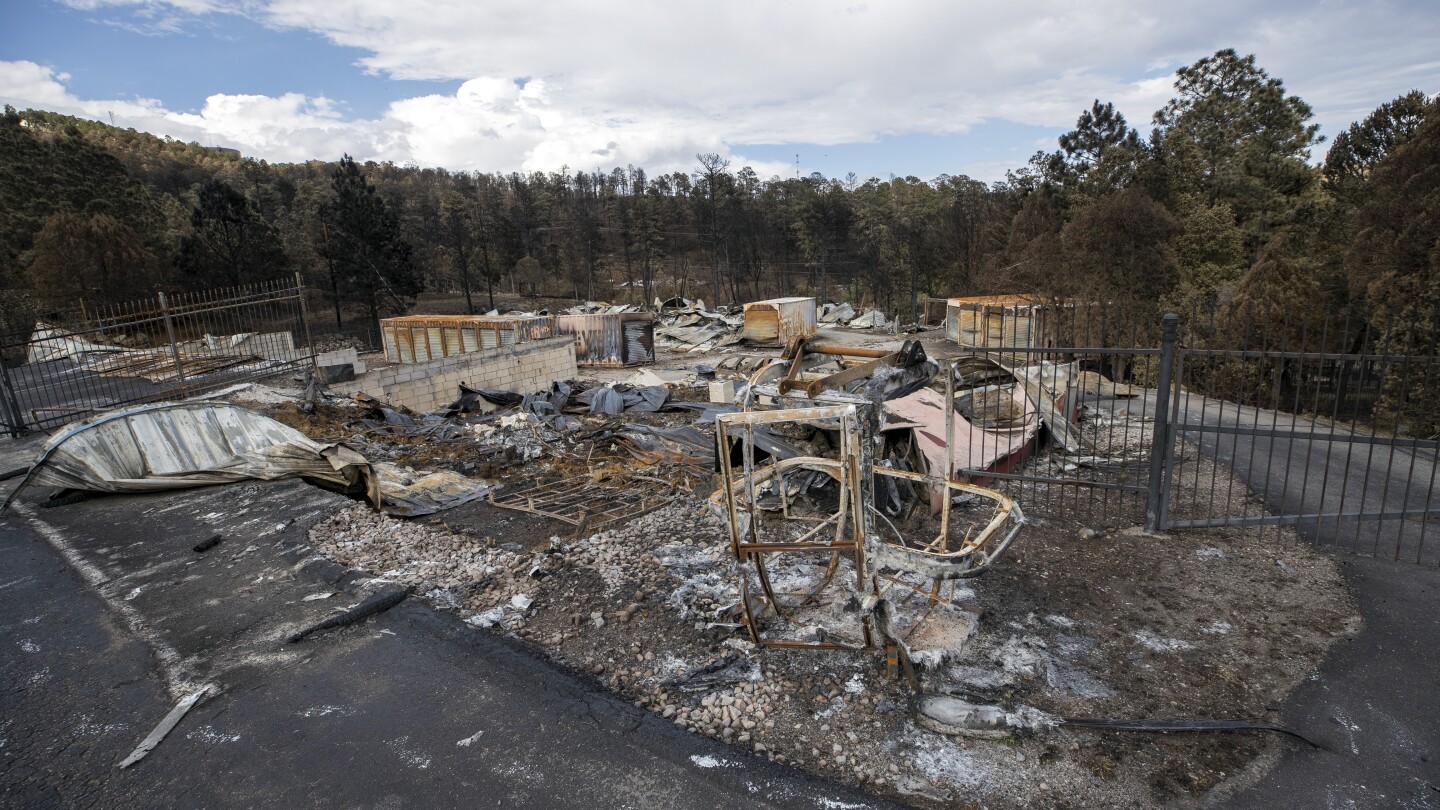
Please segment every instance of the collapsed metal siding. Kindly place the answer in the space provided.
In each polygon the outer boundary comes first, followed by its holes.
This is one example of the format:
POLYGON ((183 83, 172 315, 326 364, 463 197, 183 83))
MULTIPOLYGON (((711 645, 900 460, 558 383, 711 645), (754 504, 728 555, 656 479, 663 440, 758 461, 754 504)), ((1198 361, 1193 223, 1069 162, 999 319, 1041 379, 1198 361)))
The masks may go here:
POLYGON ((817 332, 817 310, 815 298, 794 297, 760 301, 745 304, 743 308, 744 317, 743 338, 757 344, 786 346, 795 337, 809 337, 817 332))
POLYGON ((420 315, 385 319, 381 320, 381 336, 387 360, 393 363, 416 363, 503 346, 548 338, 554 335, 553 319, 549 316, 450 316, 420 315))
POLYGON ((554 316, 554 330, 556 335, 569 334, 575 336, 577 366, 622 367, 654 362, 654 319, 649 313, 596 313, 588 314, 554 316))

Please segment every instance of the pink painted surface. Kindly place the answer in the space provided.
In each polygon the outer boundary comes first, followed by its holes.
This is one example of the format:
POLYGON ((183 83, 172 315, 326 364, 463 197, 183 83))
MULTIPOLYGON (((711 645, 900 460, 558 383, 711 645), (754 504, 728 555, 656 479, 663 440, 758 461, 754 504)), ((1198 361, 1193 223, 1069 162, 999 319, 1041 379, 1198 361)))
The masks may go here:
MULTIPOLYGON (((1038 435, 1039 419, 1033 418, 1034 410, 1021 388, 1017 385, 1011 394, 1031 418, 1026 426, 1017 430, 993 431, 976 427, 957 411, 954 417, 952 440, 954 447, 954 467, 950 472, 963 469, 979 469, 1005 472, 1014 467, 1033 447, 1038 435)), ((884 430, 910 428, 914 430, 917 443, 931 471, 936 473, 944 469, 946 453, 944 395, 926 388, 905 397, 886 402, 887 418, 884 430)), ((938 490, 932 493, 932 507, 938 509, 941 494, 938 490)))

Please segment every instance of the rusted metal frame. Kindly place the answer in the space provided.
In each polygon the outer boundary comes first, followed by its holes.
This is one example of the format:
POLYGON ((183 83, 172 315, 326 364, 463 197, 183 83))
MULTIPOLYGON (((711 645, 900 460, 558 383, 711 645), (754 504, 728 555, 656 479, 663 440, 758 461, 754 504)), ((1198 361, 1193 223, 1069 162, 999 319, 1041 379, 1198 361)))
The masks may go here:
POLYGON ((496 500, 491 502, 494 506, 548 517, 573 526, 579 526, 588 521, 590 527, 597 530, 619 520, 647 514, 664 505, 669 501, 660 500, 647 505, 641 504, 638 510, 635 504, 618 504, 602 512, 593 512, 587 511, 579 518, 537 506, 512 501, 508 502, 496 500))
POLYGON ((785 375, 777 384, 778 390, 783 394, 802 387, 806 384, 800 377, 802 363, 799 357, 789 360, 789 365, 785 375))
MULTIPOLYGON (((944 478, 947 484, 954 477, 954 436, 955 404, 954 399, 955 363, 946 363, 945 370, 945 456, 944 478)), ((951 498, 948 489, 944 492, 940 533, 937 539, 943 548, 948 538, 951 507, 951 498)))
MULTIPOLYGON (((740 561, 752 561, 767 604, 781 618, 787 618, 763 563, 765 553, 831 553, 832 559, 822 583, 802 604, 812 600, 829 584, 838 568, 840 551, 850 549, 856 569, 857 590, 864 590, 864 520, 858 502, 851 502, 851 489, 859 485, 854 406, 832 406, 819 408, 727 414, 716 419, 723 484, 716 497, 724 497, 731 530, 732 551, 740 561), (836 540, 829 544, 797 543, 759 543, 758 527, 762 518, 755 494, 756 478, 778 478, 784 512, 788 516, 788 504, 783 477, 786 470, 808 466, 840 471, 836 478, 841 488, 841 504, 835 515, 806 533, 807 538, 821 530, 833 520, 836 524, 836 540), (754 425, 791 421, 827 421, 838 418, 841 423, 841 460, 806 457, 789 459, 767 466, 758 476, 754 464, 754 425), (729 426, 738 423, 745 427, 742 449, 743 474, 738 482, 743 488, 749 519, 742 539, 735 488, 736 483, 729 452, 729 426), (855 535, 844 541, 847 514, 855 535)), ((762 638, 757 627, 748 576, 741 574, 741 604, 750 638, 761 646, 800 649, 862 649, 874 643, 868 616, 860 621, 864 647, 827 642, 800 642, 762 638)))
MULTIPOLYGON (((92 367, 85 369, 105 377, 141 377, 158 383, 180 376, 179 370, 172 358, 161 356, 152 355, 135 359, 131 362, 119 365, 104 364, 99 367, 92 367)), ((189 368, 192 375, 205 374, 261 359, 255 357, 224 355, 187 355, 189 368)), ((180 383, 185 384, 183 376, 180 383)))
POLYGON ((766 425, 778 423, 824 421, 846 418, 854 419, 854 405, 827 405, 802 408, 766 411, 740 412, 717 415, 716 422, 721 426, 736 423, 751 425, 766 425))
POLYGON ((721 493, 723 493, 731 538, 731 551, 738 559, 740 545, 738 536, 739 516, 732 490, 733 470, 730 458, 727 421, 717 418, 716 425, 718 446, 717 453, 722 481, 721 493))
POLYGON ((875 348, 838 345, 823 343, 810 343, 811 338, 804 336, 796 336, 789 341, 780 358, 786 360, 797 359, 807 353, 834 356, 845 358, 859 358, 878 359, 895 353, 888 350, 875 348))
POLYGON ((39 421, 38 414, 44 412, 87 413, 94 413, 100 410, 94 407, 64 406, 42 406, 29 409, 34 420, 39 421))
POLYGON ((747 422, 745 426, 745 435, 742 447, 743 483, 749 517, 747 524, 748 539, 753 542, 758 536, 759 526, 763 517, 763 512, 758 508, 755 488, 754 449, 754 434, 753 423, 747 422))
MULTIPOLYGON (((754 566, 769 604, 778 616, 792 622, 799 623, 782 611, 778 593, 774 589, 769 580, 768 572, 764 564, 765 555, 760 553, 746 555, 754 566)), ((799 599, 799 605, 804 606, 814 603, 819 595, 830 585, 838 568, 839 560, 839 551, 834 551, 820 582, 799 599)), ((768 553, 787 553, 789 549, 780 549, 768 553)))
POLYGON ((636 499, 645 500, 645 495, 630 496, 622 492, 601 488, 586 488, 578 490, 561 492, 539 492, 532 490, 515 493, 513 497, 501 500, 518 501, 523 499, 530 504, 540 504, 547 508, 586 508, 593 512, 601 505, 596 501, 611 501, 612 505, 607 506, 605 512, 620 508, 612 502, 635 503, 636 499))
POLYGON ((588 522, 590 526, 597 529, 621 519, 647 514, 671 502, 673 498, 660 497, 652 502, 644 492, 636 496, 624 490, 595 484, 587 479, 571 478, 506 493, 498 497, 491 491, 486 500, 494 506, 546 516, 574 526, 588 522), (579 518, 561 511, 557 508, 572 508, 581 506, 579 518), (576 482, 581 482, 576 489, 561 489, 576 482), (603 508, 590 508, 598 500, 603 508))
MULTIPOLYGON (((943 599, 939 597, 939 587, 942 581, 932 580, 930 590, 925 590, 920 587, 888 574, 876 573, 876 577, 891 583, 885 590, 886 594, 892 588, 897 586, 913 592, 919 595, 927 597, 931 605, 937 605, 941 604, 952 607, 960 607, 953 599, 943 599)), ((877 583, 877 593, 879 593, 879 588, 877 583)), ((916 622, 917 626, 922 622, 916 622)))
POLYGON ((852 358, 860 358, 877 359, 896 354, 887 350, 881 349, 862 347, 841 346, 826 344, 806 344, 805 351, 809 353, 852 358))
MULTIPOLYGON (((873 646, 873 641, 868 617, 861 619, 860 625, 864 642, 861 646, 847 645, 829 641, 807 642, 765 638, 760 635, 752 605, 747 577, 742 575, 741 582, 743 620, 754 642, 760 646, 795 649, 826 650, 859 650, 873 646)), ((751 561, 760 580, 766 607, 774 612, 777 617, 795 624, 804 624, 787 614, 769 579, 763 560, 764 555, 756 553, 751 561)), ((833 554, 831 564, 819 585, 800 600, 800 605, 811 604, 831 582, 838 563, 838 554, 833 554)), ((797 550, 816 551, 830 549, 777 549, 767 553, 786 553, 797 550)), ((855 551, 862 551, 857 544, 855 551)), ((857 561, 857 570, 861 564, 857 561)))
POLYGON ((854 548, 856 544, 855 540, 841 542, 797 542, 793 543, 785 542, 760 542, 743 545, 740 555, 742 559, 758 554, 795 552, 800 553, 810 552, 819 553, 836 552, 854 548))
POLYGON ((165 295, 162 291, 157 294, 167 335, 174 361, 179 381, 183 386, 186 382, 182 366, 171 315, 167 309, 165 295))
MULTIPOLYGON (((804 534, 792 542, 799 543, 808 542, 810 538, 818 534, 833 522, 837 528, 837 534, 843 533, 843 519, 847 505, 842 501, 840 508, 831 517, 803 521, 807 522, 815 522, 815 525, 804 534)), ((836 542, 845 542, 837 538, 836 542)))
MULTIPOLYGON (((758 471, 754 470, 752 461, 748 474, 738 480, 747 485, 746 493, 753 510, 753 486, 757 478, 762 483, 773 478, 780 479, 780 492, 784 493, 783 475, 791 469, 806 469, 827 474, 844 488, 846 484, 846 469, 842 460, 810 456, 799 456, 780 460, 758 471)), ((723 489, 712 496, 712 501, 724 497, 727 501, 735 502, 723 489)), ((720 424, 722 441, 728 441, 728 434, 720 424)), ((834 519, 832 515, 830 519, 821 519, 825 524, 834 519)), ((842 490, 842 509, 846 502, 842 490)), ((731 465, 727 463, 723 465, 727 472, 731 465)), ((725 480, 733 483, 733 475, 725 480)), ((753 443, 746 446, 753 448, 753 443)))
MULTIPOLYGON (((840 550, 847 546, 855 547, 860 540, 843 541, 843 524, 848 505, 844 481, 838 476, 834 476, 841 486, 841 502, 836 512, 828 518, 818 519, 816 525, 799 538, 786 544, 774 544, 792 546, 804 543, 821 531, 832 522, 836 524, 836 539, 830 547, 835 550, 831 556, 831 561, 822 580, 800 604, 810 604, 822 590, 829 586, 838 568, 840 550)), ((784 509, 785 520, 808 520, 804 518, 793 518, 788 515, 786 488, 783 473, 777 476, 784 509)), ((755 556, 756 566, 763 566, 763 557, 755 556)))
POLYGON ((831 559, 822 578, 820 583, 813 588, 810 593, 805 599, 801 601, 801 605, 807 605, 813 603, 821 592, 829 587, 839 569, 840 557, 840 552, 837 551, 831 554, 831 559))
MULTIPOLYGON (((849 383, 866 378, 871 376, 882 367, 894 367, 899 358, 899 352, 888 354, 876 359, 846 369, 810 382, 804 386, 806 394, 811 397, 815 397, 822 391, 828 389, 838 389, 849 383)), ((783 389, 780 393, 787 393, 783 389)))
POLYGON ((783 395, 802 389, 811 399, 826 389, 838 389, 851 382, 866 378, 883 366, 895 366, 899 358, 899 353, 858 347, 831 346, 823 344, 811 345, 804 336, 798 336, 791 340, 781 358, 790 360, 790 366, 785 376, 778 384, 778 392, 783 395), (816 380, 802 380, 802 360, 806 353, 819 354, 849 359, 858 358, 869 358, 869 362, 862 363, 816 380))
POLYGON ((288 294, 278 298, 272 293, 262 293, 229 300, 224 303, 199 303, 186 306, 170 306, 169 311, 172 316, 178 317, 217 312, 234 309, 244 309, 259 303, 282 303, 298 298, 291 289, 288 294))
MULTIPOLYGON (((951 490, 957 490, 982 496, 996 502, 996 512, 984 530, 959 550, 947 552, 933 552, 911 547, 901 547, 904 551, 941 559, 963 557, 978 550, 1008 521, 1017 516, 1023 517, 1018 506, 1009 496, 994 490, 955 480, 946 480, 929 474, 882 467, 875 467, 875 474, 899 478, 933 486, 944 486, 951 490)), ((947 491, 946 502, 950 498, 947 491)))
POLYGON ((857 572, 863 565, 863 549, 859 538, 844 540, 845 518, 851 507, 844 472, 843 462, 813 457, 803 457, 785 460, 770 466, 758 474, 753 472, 753 427, 747 425, 751 441, 742 450, 747 465, 752 471, 745 478, 750 519, 748 525, 750 541, 741 544, 738 551, 753 560, 762 589, 779 617, 790 619, 782 612, 763 562, 763 554, 751 554, 755 547, 761 545, 758 541, 759 510, 754 493, 755 478, 776 479, 781 491, 785 490, 784 473, 789 468, 813 468, 817 466, 837 480, 841 489, 841 501, 835 514, 821 521, 795 541, 768 544, 771 548, 769 553, 783 553, 804 545, 806 550, 832 550, 832 560, 820 585, 801 601, 801 605, 810 603, 831 581, 838 565, 838 552, 848 547, 856 557, 857 572), (818 547, 806 542, 832 522, 836 523, 836 539, 830 544, 818 547), (839 471, 838 476, 831 468, 839 471))
MULTIPOLYGON (((183 293, 172 296, 170 310, 172 314, 179 315, 241 307, 260 301, 284 301, 297 296, 303 287, 297 280, 297 286, 277 287, 273 289, 267 289, 262 284, 256 292, 249 292, 243 295, 227 295, 224 288, 208 292, 206 300, 199 300, 183 293), (222 295, 224 303, 214 303, 222 295)), ((242 289, 253 289, 247 286, 242 289)), ((228 288, 232 290, 243 288, 228 288)))

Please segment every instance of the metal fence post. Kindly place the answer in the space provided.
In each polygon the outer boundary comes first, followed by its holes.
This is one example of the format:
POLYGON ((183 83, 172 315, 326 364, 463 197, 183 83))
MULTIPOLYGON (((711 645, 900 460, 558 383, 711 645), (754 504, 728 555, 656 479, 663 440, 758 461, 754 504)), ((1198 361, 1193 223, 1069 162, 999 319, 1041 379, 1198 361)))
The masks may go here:
POLYGON ((1170 313, 1162 317, 1162 342, 1159 369, 1159 375, 1152 432, 1150 465, 1145 520, 1145 530, 1158 533, 1161 529, 1162 500, 1167 494, 1163 486, 1166 467, 1166 459, 1172 439, 1170 427, 1170 398, 1176 354, 1178 315, 1170 313))
POLYGON ((0 408, 4 413, 6 430, 12 438, 17 438, 27 432, 26 423, 11 381, 8 367, 0 359, 0 389, 0 408))
POLYGON ((301 273, 297 271, 295 275, 296 294, 298 300, 300 317, 311 367, 318 378, 319 370, 317 356, 312 337, 308 317, 308 310, 305 299, 305 293, 301 273))
POLYGON ((170 314, 168 309, 166 297, 163 292, 157 293, 163 320, 167 333, 167 338, 171 346, 173 358, 175 363, 178 380, 181 386, 185 385, 186 381, 170 314))

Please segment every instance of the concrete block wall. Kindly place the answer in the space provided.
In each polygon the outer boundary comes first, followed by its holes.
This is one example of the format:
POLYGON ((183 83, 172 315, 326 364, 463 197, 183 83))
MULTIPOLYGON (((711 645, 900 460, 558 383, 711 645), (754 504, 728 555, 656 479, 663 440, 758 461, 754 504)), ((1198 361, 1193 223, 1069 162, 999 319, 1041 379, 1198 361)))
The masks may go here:
POLYGON ((361 392, 421 412, 429 412, 454 402, 460 384, 475 388, 508 390, 523 394, 548 390, 554 381, 574 379, 577 372, 574 339, 567 335, 494 348, 420 363, 394 365, 365 374, 352 381, 331 386, 332 392, 350 395, 361 392))
POLYGON ((365 373, 367 369, 365 362, 360 360, 356 349, 350 348, 316 354, 315 361, 316 365, 321 368, 347 364, 351 365, 357 375, 365 373))

